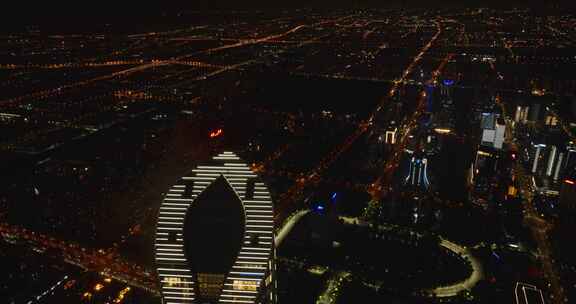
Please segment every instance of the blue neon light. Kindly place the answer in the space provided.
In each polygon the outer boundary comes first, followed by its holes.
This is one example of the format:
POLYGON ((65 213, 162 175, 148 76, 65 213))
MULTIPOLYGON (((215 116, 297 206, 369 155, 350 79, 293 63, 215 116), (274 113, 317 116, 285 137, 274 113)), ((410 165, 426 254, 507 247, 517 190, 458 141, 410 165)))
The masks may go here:
POLYGON ((499 255, 498 255, 494 252, 492 252, 493 256, 495 256, 499 261, 501 259, 499 255))
POLYGON ((453 85, 454 84, 454 80, 450 79, 444 79, 443 82, 444 85, 449 86, 453 85))

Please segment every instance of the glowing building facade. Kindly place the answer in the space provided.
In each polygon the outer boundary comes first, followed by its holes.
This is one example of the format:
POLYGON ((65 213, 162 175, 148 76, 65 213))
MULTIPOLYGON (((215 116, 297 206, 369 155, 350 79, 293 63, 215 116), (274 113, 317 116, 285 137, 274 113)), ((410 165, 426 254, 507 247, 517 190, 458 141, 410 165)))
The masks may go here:
POLYGON ((417 187, 421 187, 427 191, 430 187, 430 182, 428 178, 428 172, 427 168, 428 164, 428 159, 424 154, 420 153, 413 153, 407 152, 412 155, 410 161, 408 173, 404 179, 404 184, 417 187))
POLYGON ((155 257, 162 296, 164 304, 263 303, 276 303, 275 254, 273 231, 273 207, 270 194, 266 186, 253 171, 232 152, 224 152, 212 158, 212 163, 198 166, 171 188, 165 197, 160 209, 157 225, 155 248, 155 257))

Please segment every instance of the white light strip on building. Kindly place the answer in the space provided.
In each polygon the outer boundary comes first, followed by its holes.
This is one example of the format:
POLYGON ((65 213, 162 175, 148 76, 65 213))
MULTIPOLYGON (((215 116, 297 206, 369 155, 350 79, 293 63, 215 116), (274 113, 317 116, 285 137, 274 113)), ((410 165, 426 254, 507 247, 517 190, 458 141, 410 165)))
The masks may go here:
MULTIPOLYGON (((255 294, 259 293, 257 291, 243 290, 224 289, 223 292, 238 293, 250 293, 255 294)), ((228 286, 233 286, 233 284, 232 284, 228 286)))
POLYGON ((186 297, 178 297, 166 296, 168 297, 164 297, 164 299, 179 300, 189 300, 192 298, 186 297))
POLYGON ((184 278, 192 278, 192 275, 180 274, 162 274, 162 273, 158 275, 161 277, 167 277, 165 278, 169 277, 184 278))
POLYGON ((223 152, 215 156, 222 156, 233 157, 237 157, 239 156, 232 152, 223 152))
POLYGON ((245 227, 252 228, 266 228, 273 229, 273 226, 271 225, 245 225, 245 227))
POLYGON ((252 247, 243 247, 242 250, 248 249, 249 250, 259 250, 266 251, 270 250, 270 248, 266 248, 252 247))
POLYGON ((166 198, 163 200, 168 201, 185 201, 192 202, 193 200, 194 199, 184 198, 166 198))
MULTIPOLYGON (((213 183, 211 182, 195 182, 197 183, 194 183, 199 185, 198 187, 195 184, 194 189, 195 188, 200 188, 200 185, 202 185, 206 186, 203 188, 205 188, 209 185, 213 183)), ((243 182, 245 183, 240 182, 236 182, 228 181, 229 184, 234 187, 235 186, 243 186, 247 183, 243 182)))
POLYGON ((261 257, 247 256, 239 255, 239 259, 242 260, 252 260, 250 259, 257 260, 268 260, 268 258, 266 257, 261 257))
POLYGON ((190 203, 175 203, 169 202, 165 202, 162 204, 165 208, 167 206, 171 206, 186 207, 186 208, 190 206, 190 203))
POLYGON ((225 161, 224 165, 227 166, 242 167, 246 169, 250 169, 249 168, 246 164, 240 163, 226 163, 225 161))
POLYGON ((266 265, 269 263, 265 262, 251 261, 237 261, 236 260, 235 265, 238 264, 249 264, 262 265, 266 265))
POLYGON ((252 205, 252 203, 248 203, 250 204, 244 204, 245 207, 250 208, 261 208, 270 209, 273 207, 267 204, 260 204, 252 205))
POLYGON ((156 260, 161 261, 159 260, 172 261, 186 261, 186 259, 172 258, 163 258, 157 257, 156 260))
POLYGON ((220 296, 225 297, 242 298, 248 298, 246 299, 255 298, 255 296, 251 295, 244 295, 228 294, 223 294, 220 296))
POLYGON ((178 291, 180 292, 174 291, 165 291, 162 293, 170 295, 181 295, 185 296, 187 295, 192 296, 195 294, 192 292, 188 292, 178 291))
POLYGON ((181 226, 183 225, 183 222, 173 222, 159 221, 158 224, 172 225, 176 225, 181 226))
MULTIPOLYGON (((161 288, 165 289, 169 289, 178 290, 182 289, 183 290, 190 290, 193 288, 191 287, 180 287, 164 286, 161 288)), ((180 284, 194 285, 194 282, 192 281, 181 281, 177 283, 180 284)), ((174 283, 173 281, 161 280, 162 283, 174 283)))
POLYGON ((244 206, 261 207, 265 207, 272 208, 272 207, 269 203, 261 202, 250 202, 248 203, 244 203, 244 206))
POLYGON ((190 270, 189 269, 185 269, 179 268, 181 269, 171 268, 157 268, 158 271, 169 271, 186 272, 190 272, 190 270))
POLYGON ((203 165, 199 166, 195 169, 191 170, 194 172, 198 172, 194 170, 217 170, 228 171, 232 173, 251 173, 252 171, 247 168, 246 169, 238 168, 231 168, 223 166, 201 166, 203 165))
POLYGON ((184 177, 182 178, 186 180, 201 181, 214 181, 216 177, 220 176, 218 175, 213 175, 215 176, 209 175, 211 176, 198 176, 188 177, 184 177))
POLYGON ((250 230, 245 231, 248 233, 260 233, 267 234, 271 234, 274 232, 270 231, 262 231, 250 230))
POLYGON ((185 214, 186 213, 178 212, 168 212, 160 211, 159 215, 160 214, 161 215, 165 214, 170 215, 180 215, 184 216, 185 214))
POLYGON ((234 277, 230 277, 227 279, 234 280, 239 280, 252 281, 256 281, 258 282, 262 280, 263 279, 255 278, 248 278, 234 277))
MULTIPOLYGON (((245 178, 249 178, 254 177, 251 175, 244 174, 250 172, 245 172, 241 174, 237 173, 221 172, 217 172, 219 173, 196 173, 196 176, 203 177, 218 177, 221 175, 225 175, 230 177, 245 178)), ((184 177, 182 179, 190 180, 194 177, 184 177)))
POLYGON ((234 265, 233 268, 242 269, 258 269, 265 270, 268 268, 264 267, 250 266, 242 266, 234 265))
POLYGON ((253 251, 249 250, 247 251, 243 248, 242 248, 239 254, 240 256, 245 255, 257 255, 255 256, 262 255, 268 255, 271 253, 269 252, 265 252, 253 251))
POLYGON ((156 255, 159 256, 182 256, 183 258, 184 254, 182 253, 171 253, 157 252, 156 255))
POLYGON ((254 303, 254 301, 237 300, 220 299, 220 302, 235 303, 254 303))
POLYGON ((262 276, 265 274, 262 272, 244 272, 234 271, 229 272, 232 274, 247 275, 262 276))
POLYGON ((169 244, 155 243, 156 246, 167 247, 183 247, 183 245, 181 244, 169 244))
POLYGON ((190 203, 169 203, 165 202, 161 205, 164 207, 172 207, 185 208, 187 210, 190 205, 190 203))
POLYGON ((182 228, 178 228, 164 227, 158 227, 158 230, 169 230, 178 231, 182 231, 182 228))
MULTIPOLYGON (((196 176, 215 176, 217 177, 221 175, 225 175, 231 177, 241 177, 254 178, 258 176, 251 174, 250 173, 249 171, 245 172, 240 172, 236 170, 234 170, 236 172, 231 172, 232 170, 221 170, 203 169, 203 170, 196 173, 196 176)), ((188 179, 185 177, 181 178, 184 179, 188 179)))
MULTIPOLYGON (((272 237, 270 236, 257 236, 261 239, 272 239, 272 237)), ((250 236, 245 237, 249 239, 250 239, 250 236)))

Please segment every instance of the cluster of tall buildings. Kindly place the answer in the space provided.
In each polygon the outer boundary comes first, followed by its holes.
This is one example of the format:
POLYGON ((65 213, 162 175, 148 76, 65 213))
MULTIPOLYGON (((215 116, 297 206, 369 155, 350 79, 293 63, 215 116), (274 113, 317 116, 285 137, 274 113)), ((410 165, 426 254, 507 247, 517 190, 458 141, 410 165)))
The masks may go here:
MULTIPOLYGON (((534 95, 526 100, 516 101, 511 114, 511 119, 507 125, 499 108, 495 107, 495 103, 491 102, 478 113, 481 131, 481 139, 470 174, 470 183, 475 185, 476 194, 489 193, 494 185, 492 185, 492 179, 509 159, 508 148, 505 144, 507 133, 514 130, 520 151, 514 151, 513 156, 522 161, 527 172, 532 175, 533 186, 539 196, 554 204, 567 205, 576 205, 576 195, 568 195, 573 192, 574 170, 576 166, 576 144, 567 136, 557 115, 550 107, 554 106, 554 102, 542 96, 534 95)), ((510 195, 514 195, 516 191, 508 191, 510 195)))
POLYGON ((530 162, 531 173, 536 176, 551 179, 557 181, 563 177, 565 170, 573 167, 576 163, 576 146, 570 143, 565 144, 561 143, 553 144, 555 143, 535 143, 528 149, 528 155, 530 162))
MULTIPOLYGON (((556 114, 550 110, 548 101, 540 98, 534 98, 527 102, 518 102, 513 109, 511 125, 515 131, 521 151, 514 151, 514 157, 518 157, 522 161, 527 172, 531 174, 533 186, 539 196, 549 202, 563 206, 575 206, 576 194, 574 183, 574 169, 576 165, 576 144, 566 135, 556 114)), ((479 192, 488 192, 490 176, 496 173, 502 162, 507 160, 504 143, 508 127, 499 111, 483 111, 480 118, 481 130, 481 142, 472 169, 471 180, 479 192)))
POLYGON ((572 173, 576 165, 576 145, 566 136, 561 127, 558 117, 551 111, 547 105, 540 102, 535 101, 529 104, 518 104, 514 114, 514 124, 526 128, 528 136, 524 140, 523 158, 529 171, 533 177, 533 185, 540 195, 552 201, 559 202, 561 206, 573 206, 572 202, 576 197, 568 195, 572 189, 572 173))

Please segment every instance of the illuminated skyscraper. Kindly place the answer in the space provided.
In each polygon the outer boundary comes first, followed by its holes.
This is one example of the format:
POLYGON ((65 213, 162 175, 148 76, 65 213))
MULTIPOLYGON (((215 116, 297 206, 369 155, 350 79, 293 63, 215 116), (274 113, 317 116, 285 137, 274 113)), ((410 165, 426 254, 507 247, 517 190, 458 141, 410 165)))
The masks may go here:
POLYGON ((498 117, 497 114, 491 113, 482 113, 481 128, 482 126, 482 138, 481 145, 493 147, 497 149, 502 149, 504 141, 506 126, 504 120, 498 117))
POLYGON ((408 174, 404 177, 404 184, 422 188, 426 190, 430 189, 430 183, 428 177, 428 159, 424 154, 420 153, 413 153, 407 152, 412 155, 410 161, 408 174))
POLYGON ((275 303, 275 252, 273 234, 273 206, 268 189, 255 173, 232 152, 224 152, 212 158, 212 163, 198 166, 172 187, 166 195, 160 209, 156 235, 155 256, 164 304, 208 303, 275 303))

